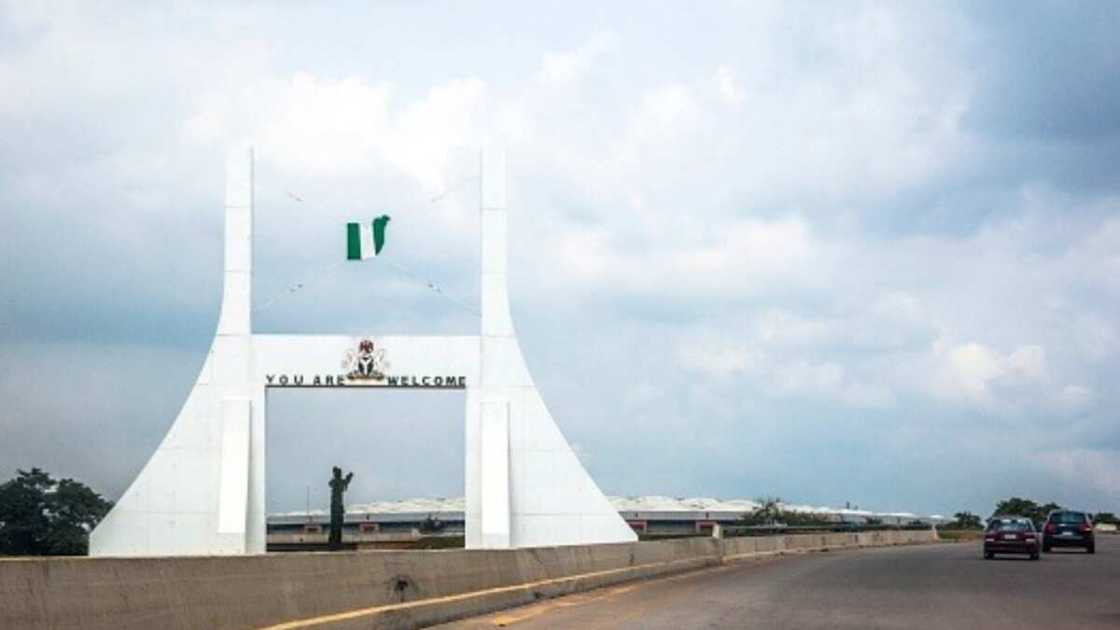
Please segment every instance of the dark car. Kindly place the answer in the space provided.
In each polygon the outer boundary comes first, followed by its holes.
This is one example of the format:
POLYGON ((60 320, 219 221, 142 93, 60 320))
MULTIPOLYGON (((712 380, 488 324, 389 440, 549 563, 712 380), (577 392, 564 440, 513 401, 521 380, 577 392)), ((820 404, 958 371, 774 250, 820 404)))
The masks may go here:
POLYGON ((1043 552, 1050 552, 1053 547, 1076 547, 1083 548, 1090 554, 1095 553, 1095 541, 1092 522, 1088 515, 1082 512, 1063 510, 1050 512, 1043 527, 1043 552))
POLYGON ((1040 538, 1030 518, 1011 515, 1000 515, 990 518, 984 536, 983 552, 986 559, 991 559, 997 554, 1021 554, 1028 555, 1031 560, 1038 560, 1040 538))

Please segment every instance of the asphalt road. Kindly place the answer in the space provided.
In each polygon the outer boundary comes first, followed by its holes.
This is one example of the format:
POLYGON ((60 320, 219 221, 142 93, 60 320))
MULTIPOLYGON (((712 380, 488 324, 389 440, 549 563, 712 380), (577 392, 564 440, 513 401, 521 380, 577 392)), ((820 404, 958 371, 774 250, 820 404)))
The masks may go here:
POLYGON ((769 629, 842 628, 894 628, 942 630, 960 628, 1025 629, 1120 628, 1120 536, 1099 536, 1095 556, 1072 550, 1044 554, 1038 563, 1015 557, 982 560, 979 543, 968 543, 826 552, 783 557, 614 587, 543 602, 438 627, 445 630, 508 627, 526 630, 544 628, 616 629, 761 628, 769 629))

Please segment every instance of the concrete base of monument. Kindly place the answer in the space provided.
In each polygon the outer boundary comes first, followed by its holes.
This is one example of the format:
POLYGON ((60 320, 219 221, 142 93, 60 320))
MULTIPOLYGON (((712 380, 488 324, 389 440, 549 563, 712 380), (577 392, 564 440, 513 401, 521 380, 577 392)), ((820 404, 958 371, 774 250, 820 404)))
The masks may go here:
POLYGON ((811 551, 936 542, 934 530, 732 538, 694 538, 669 541, 499 550, 396 551, 280 554, 240 556, 137 558, 61 558, 0 561, 0 628, 259 628, 288 629, 318 627, 343 628, 415 628, 624 582, 785 554, 811 551))

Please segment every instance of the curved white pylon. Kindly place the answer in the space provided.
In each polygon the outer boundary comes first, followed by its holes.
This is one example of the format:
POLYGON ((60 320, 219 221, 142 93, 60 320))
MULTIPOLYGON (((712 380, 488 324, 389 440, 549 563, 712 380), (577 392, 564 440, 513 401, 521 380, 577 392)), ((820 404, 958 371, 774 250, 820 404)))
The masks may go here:
POLYGON ((264 551, 263 476, 264 412, 253 418, 253 398, 258 392, 263 402, 263 390, 253 382, 251 370, 252 351, 251 310, 253 191, 252 148, 232 149, 226 163, 225 237, 223 299, 215 337, 195 385, 159 447, 104 520, 90 535, 90 555, 159 555, 238 554, 264 551), (252 462, 251 451, 260 456, 252 462))
MULTIPOLYGON (((261 335, 251 332, 253 181, 251 148, 231 151, 227 166, 224 287, 221 313, 215 339, 194 388, 162 443, 108 516, 91 534, 90 555, 194 555, 263 553, 265 549, 265 391, 271 374, 334 374, 340 358, 357 340, 346 336, 261 335)), ((466 543, 469 548, 500 548, 633 541, 637 537, 605 498, 576 457, 547 410, 524 363, 510 316, 507 283, 507 194, 505 153, 486 151, 482 161, 482 317, 479 337, 377 337, 394 365, 418 373, 466 375, 466 543)))
POLYGON ((482 276, 481 383, 478 392, 478 414, 472 413, 473 401, 468 401, 466 469, 467 546, 493 548, 636 541, 636 536, 586 472, 549 413, 524 362, 510 314, 508 291, 508 192, 505 152, 493 148, 482 153, 482 276))

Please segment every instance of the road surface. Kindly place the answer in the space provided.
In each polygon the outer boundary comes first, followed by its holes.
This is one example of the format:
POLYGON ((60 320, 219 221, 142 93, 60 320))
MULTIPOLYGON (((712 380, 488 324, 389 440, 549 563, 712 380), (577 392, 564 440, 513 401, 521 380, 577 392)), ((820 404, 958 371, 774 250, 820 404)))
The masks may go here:
POLYGON ((942 630, 957 628, 1025 629, 1120 628, 1120 536, 1099 536, 1095 556, 1072 550, 1044 554, 1038 563, 1015 557, 982 560, 979 542, 827 552, 777 558, 624 585, 561 598, 441 626, 441 630, 459 630, 504 627, 526 630, 549 628, 675 630, 696 628, 833 629, 900 628, 942 630))

